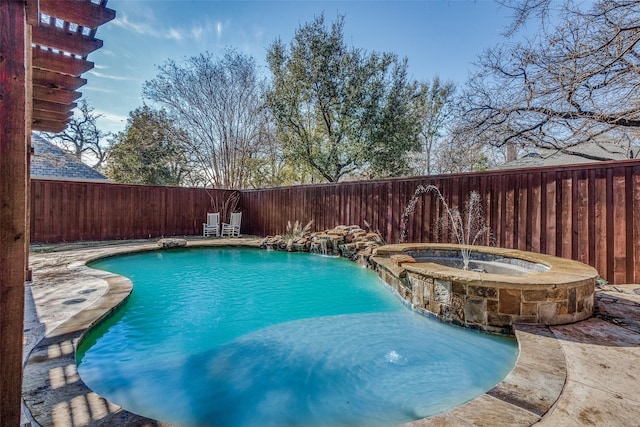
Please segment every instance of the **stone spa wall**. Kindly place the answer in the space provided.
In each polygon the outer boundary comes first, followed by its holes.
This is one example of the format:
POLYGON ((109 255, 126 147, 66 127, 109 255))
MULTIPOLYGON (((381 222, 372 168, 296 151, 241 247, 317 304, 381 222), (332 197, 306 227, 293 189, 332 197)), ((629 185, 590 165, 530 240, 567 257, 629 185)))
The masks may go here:
POLYGON ((583 263, 542 254, 491 247, 473 246, 471 259, 479 259, 499 264, 510 264, 529 272, 518 271, 501 274, 464 270, 435 263, 435 258, 442 258, 444 254, 459 254, 459 246, 446 244, 398 244, 378 247, 370 260, 382 279, 416 310, 454 324, 496 333, 512 334, 514 323, 554 325, 571 323, 586 319, 593 314, 595 283, 598 274, 596 270, 583 263), (434 260, 424 256, 435 254, 434 260))

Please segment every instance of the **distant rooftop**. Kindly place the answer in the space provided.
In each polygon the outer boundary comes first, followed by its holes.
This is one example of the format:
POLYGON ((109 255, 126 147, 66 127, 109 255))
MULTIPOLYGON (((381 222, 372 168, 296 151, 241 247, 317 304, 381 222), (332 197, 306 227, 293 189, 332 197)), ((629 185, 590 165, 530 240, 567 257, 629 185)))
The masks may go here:
POLYGON ((109 181, 109 179, 98 171, 79 161, 73 156, 65 151, 35 134, 32 134, 32 145, 34 153, 31 159, 31 178, 63 179, 68 180, 95 181, 109 181))
POLYGON ((496 167, 496 169, 529 168, 534 167, 566 165, 570 164, 591 163, 599 161, 622 160, 629 159, 628 147, 619 144, 608 142, 589 142, 570 147, 563 150, 552 149, 536 148, 520 157, 519 158, 496 167))

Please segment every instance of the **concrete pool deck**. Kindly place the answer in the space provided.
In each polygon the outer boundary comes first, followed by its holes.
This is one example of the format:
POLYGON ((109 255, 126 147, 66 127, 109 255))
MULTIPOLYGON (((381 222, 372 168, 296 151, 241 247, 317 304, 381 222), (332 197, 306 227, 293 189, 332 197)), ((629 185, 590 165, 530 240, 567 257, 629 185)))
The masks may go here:
MULTIPOLYGON (((596 312, 593 317, 575 324, 549 327, 518 325, 516 331, 521 351, 514 370, 500 383, 487 393, 444 414, 404 424, 405 427, 434 426, 508 425, 577 426, 623 426, 640 425, 640 391, 638 387, 640 360, 640 285, 607 286, 596 291, 596 312)), ((89 269, 84 263, 95 258, 134 251, 157 249, 156 241, 141 240, 124 242, 92 242, 65 245, 33 246, 30 260, 34 280, 26 287, 23 399, 26 404, 24 423, 31 422, 33 426, 169 426, 163 423, 131 414, 88 389, 80 379, 75 369, 75 346, 84 331, 128 296, 132 286, 128 280, 113 274, 89 269)), ((259 246, 260 238, 213 239, 189 238, 189 246, 230 245, 259 246)))

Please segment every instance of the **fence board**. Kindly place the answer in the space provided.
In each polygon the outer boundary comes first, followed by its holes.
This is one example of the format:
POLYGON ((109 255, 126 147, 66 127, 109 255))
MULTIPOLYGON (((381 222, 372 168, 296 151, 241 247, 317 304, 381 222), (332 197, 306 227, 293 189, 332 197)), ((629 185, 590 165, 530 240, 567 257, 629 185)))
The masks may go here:
POLYGON ((547 190, 548 186, 547 179, 547 174, 539 174, 539 189, 538 196, 540 200, 539 210, 540 220, 540 241, 539 252, 546 253, 549 247, 548 236, 549 232, 548 227, 549 226, 548 221, 549 216, 548 211, 549 208, 548 203, 548 195, 547 190))
POLYGON ((529 215, 528 208, 528 196, 529 190, 527 180, 527 174, 522 174, 517 177, 517 186, 514 193, 514 200, 515 204, 514 211, 514 236, 516 240, 514 247, 520 250, 526 250, 527 246, 528 219, 529 215))
POLYGON ((576 204, 574 211, 576 212, 576 224, 574 229, 578 231, 574 233, 572 244, 574 248, 574 253, 577 260, 585 263, 589 262, 589 222, 589 210, 588 205, 589 201, 588 192, 588 184, 586 171, 582 170, 574 172, 574 200, 576 204))
MULTIPOLYGON (((596 188, 596 174, 594 170, 588 170, 588 176, 587 190, 588 198, 588 204, 587 208, 588 212, 588 221, 587 230, 594 230, 591 232, 595 233, 596 226, 597 222, 596 217, 596 205, 597 201, 596 188)), ((590 238, 588 241, 588 247, 589 255, 588 264, 596 266, 596 239, 590 238)))
POLYGON ((536 172, 530 175, 530 179, 529 183, 530 187, 528 194, 528 204, 530 208, 529 223, 529 231, 527 234, 527 245, 533 252, 540 252, 542 238, 541 233, 542 227, 541 222, 542 203, 540 174, 536 172))
POLYGON ((572 258, 574 241, 573 237, 574 231, 573 226, 576 222, 574 218, 575 212, 573 209, 573 201, 572 199, 573 191, 572 181, 570 177, 570 171, 561 173, 560 189, 561 197, 561 207, 560 211, 561 219, 561 226, 559 231, 560 235, 560 247, 559 256, 568 258, 572 258))
POLYGON ((640 214, 640 211, 635 211, 634 208, 633 181, 633 169, 630 167, 626 167, 624 179, 625 191, 625 229, 626 247, 623 255, 625 258, 625 278, 622 280, 627 280, 627 276, 626 272, 634 272, 634 258, 633 254, 634 250, 634 213, 636 215, 640 214))
MULTIPOLYGON (((517 193, 518 187, 505 188, 507 187, 503 181, 505 189, 505 197, 504 201, 506 209, 503 226, 505 234, 504 246, 508 248, 515 248, 517 235, 518 225, 516 218, 516 210, 518 194, 517 193)), ((518 185, 517 177, 516 176, 512 184, 518 185)))
POLYGON ((594 185, 595 188, 594 193, 593 209, 595 213, 595 229, 590 240, 594 243, 595 259, 592 265, 602 274, 607 275, 608 243, 607 229, 608 225, 607 220, 607 199, 608 195, 607 188, 607 171, 603 169, 595 170, 594 185))
POLYGON ((633 276, 628 275, 627 280, 632 283, 640 283, 640 166, 634 166, 632 175, 633 201, 632 209, 633 229, 633 238, 632 236, 633 243, 632 254, 626 254, 634 259, 632 268, 633 276))
POLYGON ((617 283, 621 283, 625 281, 626 275, 626 243, 628 235, 626 221, 626 198, 624 169, 620 170, 614 170, 613 183, 613 219, 615 226, 613 229, 614 247, 614 268, 613 281, 617 283))

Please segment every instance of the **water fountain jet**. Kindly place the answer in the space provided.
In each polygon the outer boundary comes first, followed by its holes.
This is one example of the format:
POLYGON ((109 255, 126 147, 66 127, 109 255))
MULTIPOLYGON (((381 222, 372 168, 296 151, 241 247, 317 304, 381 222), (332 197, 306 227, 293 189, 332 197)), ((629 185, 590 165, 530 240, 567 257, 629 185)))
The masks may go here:
POLYGON ((432 185, 425 186, 419 185, 416 189, 412 198, 409 202, 402 215, 400 229, 400 243, 406 242, 409 216, 414 212, 420 195, 431 192, 435 193, 438 198, 443 205, 446 216, 441 217, 439 221, 439 226, 444 229, 448 229, 450 234, 461 246, 460 251, 463 262, 463 270, 468 270, 471 252, 471 248, 469 246, 477 244, 482 238, 486 239, 490 232, 490 228, 485 223, 480 196, 477 192, 473 191, 469 193, 469 198, 466 203, 466 207, 464 216, 458 208, 450 208, 444 197, 440 191, 436 186, 432 185))

